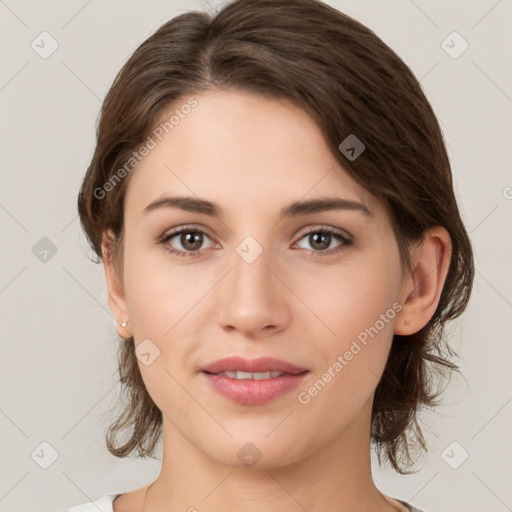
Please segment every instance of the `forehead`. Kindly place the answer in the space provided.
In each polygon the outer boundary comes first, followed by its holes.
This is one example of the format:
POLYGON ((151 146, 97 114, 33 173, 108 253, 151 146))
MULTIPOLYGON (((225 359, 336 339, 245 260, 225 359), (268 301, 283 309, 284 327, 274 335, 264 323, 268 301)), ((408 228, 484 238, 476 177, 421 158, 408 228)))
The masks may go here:
MULTIPOLYGON (((196 95, 197 105, 179 117, 179 122, 158 137, 151 135, 154 146, 133 171, 127 193, 126 208, 141 213, 150 201, 166 194, 204 197, 225 206, 225 210, 259 212, 273 208, 277 211, 283 205, 302 198, 329 196, 337 196, 364 203, 371 211, 378 207, 376 198, 356 182, 344 169, 331 152, 318 126, 306 112, 286 101, 270 99, 243 91, 216 91, 196 95)), ((161 122, 167 122, 184 101, 178 102, 161 117, 161 122)))

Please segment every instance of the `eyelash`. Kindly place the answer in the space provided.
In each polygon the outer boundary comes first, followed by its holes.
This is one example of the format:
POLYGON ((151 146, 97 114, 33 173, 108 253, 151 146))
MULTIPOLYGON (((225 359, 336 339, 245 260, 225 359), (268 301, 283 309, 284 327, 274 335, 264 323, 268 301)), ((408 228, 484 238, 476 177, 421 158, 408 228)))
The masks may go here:
MULTIPOLYGON (((313 228, 302 234, 298 241, 313 233, 326 234, 331 235, 343 243, 334 249, 322 250, 310 250, 304 249, 311 255, 315 257, 329 256, 335 254, 340 253, 353 243, 352 239, 344 235, 340 232, 330 227, 325 226, 321 228, 313 228)), ((172 248, 169 248, 168 243, 171 239, 183 233, 192 233, 203 234, 210 238, 205 232, 199 229, 187 227, 182 227, 164 236, 159 243, 165 246, 169 254, 175 255, 181 257, 197 257, 201 255, 203 251, 183 251, 172 248)))

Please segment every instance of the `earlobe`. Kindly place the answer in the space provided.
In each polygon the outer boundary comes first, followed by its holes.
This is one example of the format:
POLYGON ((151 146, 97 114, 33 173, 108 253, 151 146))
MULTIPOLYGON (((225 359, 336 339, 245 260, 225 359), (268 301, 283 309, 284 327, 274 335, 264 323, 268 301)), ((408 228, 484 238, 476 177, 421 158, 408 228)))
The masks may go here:
POLYGON ((130 338, 132 334, 129 324, 127 307, 124 292, 123 285, 119 275, 119 270, 116 266, 112 256, 111 246, 114 236, 110 229, 109 231, 103 233, 102 244, 102 258, 104 269, 107 289, 108 303, 110 309, 116 320, 116 328, 119 335, 124 338, 130 338))
POLYGON ((429 322, 436 310, 448 272, 451 258, 452 246, 450 236, 444 227, 436 226, 426 231, 422 240, 411 251, 412 273, 408 275, 404 282, 401 299, 402 309, 396 319, 394 333, 400 335, 409 335, 418 332, 429 322))

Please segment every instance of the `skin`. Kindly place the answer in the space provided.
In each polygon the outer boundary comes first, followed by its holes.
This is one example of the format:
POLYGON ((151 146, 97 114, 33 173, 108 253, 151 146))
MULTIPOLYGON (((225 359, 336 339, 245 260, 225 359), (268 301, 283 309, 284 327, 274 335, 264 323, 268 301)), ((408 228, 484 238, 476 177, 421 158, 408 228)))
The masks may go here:
MULTIPOLYGON (((125 233, 122 272, 114 266, 105 242, 104 259, 109 305, 116 319, 128 321, 127 328, 117 327, 121 337, 135 336, 135 346, 148 337, 161 354, 148 366, 138 362, 147 390, 164 415, 162 470, 148 492, 144 510, 257 511, 380 511, 402 510, 396 502, 386 499, 373 484, 370 465, 370 418, 374 392, 384 368, 394 333, 408 335, 424 327, 435 311, 448 268, 451 248, 448 232, 439 226, 425 233, 425 241, 411 249, 413 272, 404 271, 386 207, 349 176, 328 148, 317 125, 306 113, 290 104, 239 91, 212 91, 196 96, 199 105, 154 148, 132 173, 125 202, 125 233), (198 370, 202 366, 232 354, 252 359, 268 354, 310 370, 301 386, 263 405, 238 405, 213 391, 198 370), (305 405, 298 401, 297 394, 309 388, 347 351, 358 334, 374 323, 397 302, 403 307, 333 379, 305 405), (285 218, 278 212, 291 202, 334 196, 366 205, 371 214, 352 209, 332 210, 285 218), (192 196, 212 201, 224 210, 221 218, 169 207, 143 214, 148 203, 165 196, 192 196), (206 232, 197 244, 202 254, 190 257, 169 254, 168 248, 198 252, 179 235, 164 243, 157 243, 170 229, 185 226, 206 232), (327 235, 326 250, 344 248, 340 252, 324 255, 307 229, 328 226, 351 237, 352 244, 327 235), (253 237, 264 251, 250 264, 235 251, 247 236, 253 237), (256 465, 249 469, 236 454, 249 441, 262 453, 256 465)), ((115 512, 142 511, 146 486, 114 500, 115 512)))

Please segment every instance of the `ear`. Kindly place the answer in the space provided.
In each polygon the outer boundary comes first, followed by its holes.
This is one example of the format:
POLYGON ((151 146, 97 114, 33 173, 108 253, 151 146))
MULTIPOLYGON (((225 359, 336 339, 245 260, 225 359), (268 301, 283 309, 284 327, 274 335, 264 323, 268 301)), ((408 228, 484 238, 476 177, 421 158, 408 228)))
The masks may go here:
POLYGON ((400 335, 408 335, 416 333, 426 325, 434 314, 439 302, 441 294, 449 269, 452 251, 452 244, 450 236, 445 228, 437 226, 425 231, 423 239, 411 251, 412 274, 408 272, 404 279, 401 291, 400 301, 402 308, 396 318, 394 333, 400 335))
POLYGON ((108 232, 104 232, 102 238, 102 258, 105 274, 108 296, 108 305, 116 320, 116 328, 119 335, 124 338, 129 338, 133 335, 130 324, 128 311, 126 303, 122 281, 122 276, 118 276, 118 270, 116 267, 112 256, 111 247, 112 242, 115 238, 113 233, 109 228, 108 232), (118 320, 127 323, 126 328, 117 323, 118 320))

